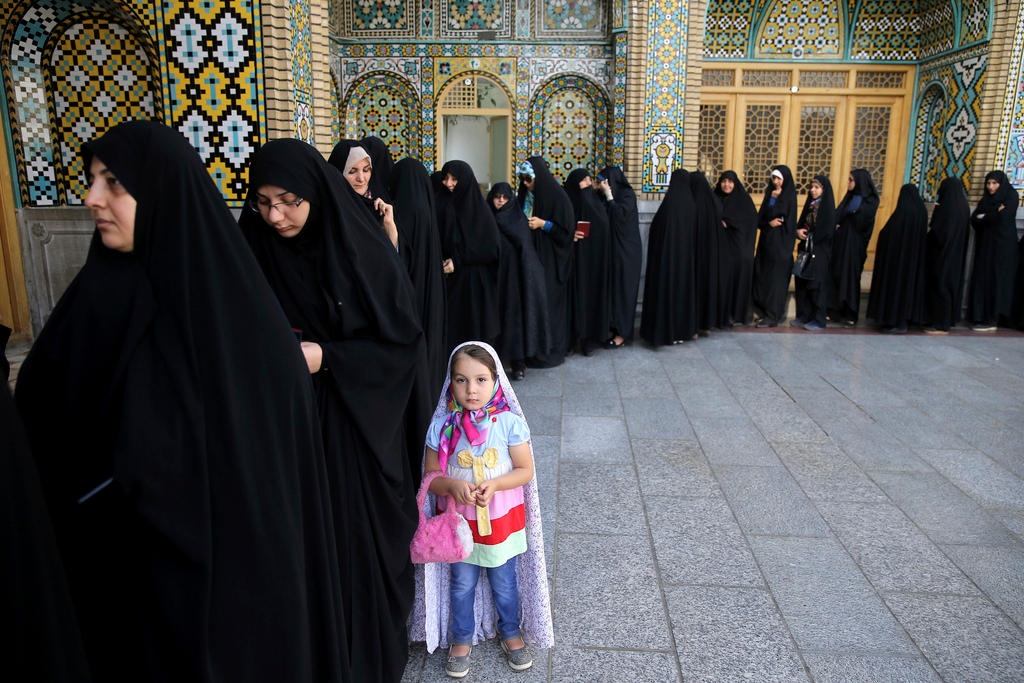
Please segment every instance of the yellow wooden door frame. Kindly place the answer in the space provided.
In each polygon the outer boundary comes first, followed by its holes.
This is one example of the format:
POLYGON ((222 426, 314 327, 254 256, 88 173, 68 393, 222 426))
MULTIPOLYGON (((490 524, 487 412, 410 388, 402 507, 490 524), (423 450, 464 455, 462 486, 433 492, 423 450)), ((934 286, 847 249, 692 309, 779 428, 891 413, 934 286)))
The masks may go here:
POLYGON ((0 323, 12 328, 16 338, 26 338, 31 336, 31 326, 27 292, 21 255, 13 191, 14 184, 8 159, 6 142, 0 138, 0 323))
POLYGON ((491 120, 499 115, 509 118, 506 133, 506 158, 510 166, 514 165, 514 159, 512 145, 513 130, 515 126, 515 113, 510 99, 508 108, 451 107, 442 105, 450 89, 461 84, 464 79, 471 78, 475 81, 479 78, 486 78, 497 86, 508 97, 497 78, 492 78, 469 72, 454 76, 438 94, 434 101, 438 103, 435 109, 435 122, 436 140, 434 156, 435 169, 439 171, 443 164, 442 160, 445 140, 444 116, 449 115, 484 116, 491 120))

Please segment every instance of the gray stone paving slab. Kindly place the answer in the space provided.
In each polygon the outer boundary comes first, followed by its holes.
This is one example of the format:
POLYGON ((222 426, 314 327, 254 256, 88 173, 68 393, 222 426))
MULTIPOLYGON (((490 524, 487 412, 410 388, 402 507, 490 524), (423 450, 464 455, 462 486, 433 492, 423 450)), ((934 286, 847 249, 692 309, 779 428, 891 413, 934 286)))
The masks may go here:
POLYGON ((892 616, 854 562, 834 539, 753 537, 750 544, 781 611, 800 649, 826 650, 837 652, 897 654, 916 654, 915 646, 892 616))
POLYGON ((911 448, 894 437, 878 424, 840 421, 829 425, 827 433, 843 450, 850 458, 866 471, 925 472, 932 472, 932 468, 918 457, 911 448))
POLYGON ((978 450, 928 450, 918 449, 919 456, 984 507, 1005 508, 1024 513, 1024 480, 978 450))
POLYGON ((804 652, 803 657, 816 683, 876 683, 882 681, 905 683, 928 683, 942 681, 923 657, 894 657, 804 652))
POLYGON ((768 443, 750 420, 741 414, 734 417, 706 418, 691 418, 690 422, 705 455, 710 463, 756 466, 778 466, 782 464, 768 443))
POLYGON ((1020 681, 1024 675, 1024 639, 1019 628, 1009 619, 997 610, 987 598, 910 594, 890 594, 884 598, 891 610, 907 630, 925 656, 945 681, 1020 681))
POLYGON ((553 396, 527 396, 520 401, 532 434, 543 435, 560 435, 562 426, 562 398, 553 396))
POLYGON ((800 407, 820 426, 827 430, 827 426, 837 421, 865 423, 873 422, 873 419, 858 406, 830 385, 823 388, 815 389, 802 388, 792 389, 787 388, 787 392, 800 407))
POLYGON ((977 594, 977 589, 949 558, 897 508, 890 504, 836 503, 818 503, 819 511, 870 582, 880 591, 934 592, 968 594, 977 594))
POLYGON ((988 512, 1001 522, 1006 529, 1015 534, 1022 547, 1024 547, 1024 514, 1003 510, 992 510, 988 512))
POLYGON ((973 428, 968 431, 961 431, 960 436, 975 448, 982 451, 1011 471, 1019 477, 1024 477, 1024 433, 1004 427, 991 429, 983 428, 973 428))
POLYGON ((667 584, 707 584, 725 586, 745 586, 763 588, 764 582, 740 528, 724 499, 710 498, 683 499, 647 495, 644 499, 653 536, 657 561, 663 582, 667 584))
POLYGON ((681 405, 674 399, 658 399, 634 398, 624 400, 625 416, 630 438, 653 438, 694 440, 695 436, 681 405))
POLYGON ((562 396, 562 379, 563 367, 552 368, 536 369, 531 368, 526 371, 524 379, 513 384, 513 388, 520 399, 531 396, 562 396))
POLYGON ((671 649, 671 639, 663 602, 656 580, 654 562, 646 535, 620 535, 562 534, 560 528, 554 599, 554 628, 560 645, 667 650, 671 649))
POLYGON ((917 409, 909 406, 880 408, 868 407, 868 411, 883 428, 906 445, 919 448, 954 449, 967 447, 966 442, 917 409))
POLYGON ((863 374, 851 374, 829 373, 822 376, 828 383, 854 403, 862 406, 883 407, 896 407, 905 405, 905 401, 893 391, 881 382, 863 374))
POLYGON ((581 681, 601 683, 620 683, 624 681, 654 681, 673 682, 680 681, 677 662, 674 652, 614 650, 571 647, 556 647, 553 653, 550 681, 555 682, 575 683, 581 681))
POLYGON ((561 462, 559 474, 559 504, 557 526, 559 532, 604 533, 623 533, 638 534, 646 532, 646 524, 643 515, 639 492, 632 462, 620 465, 594 464, 574 462, 561 462))
POLYGON ((618 379, 618 383, 620 395, 624 401, 631 399, 650 399, 654 398, 665 399, 676 399, 677 395, 673 386, 659 365, 658 367, 642 373, 632 373, 618 379))
POLYGON ((823 442, 772 442, 773 449, 810 499, 826 501, 854 501, 877 502, 888 501, 887 497, 835 443, 827 440, 823 442))
MULTIPOLYGON (((508 667, 503 653, 496 639, 491 639, 475 645, 471 653, 470 674, 463 681, 483 681, 536 682, 547 681, 549 676, 547 650, 533 650, 534 664, 529 670, 517 673, 508 667)), ((453 680, 445 674, 444 668, 447 657, 447 649, 438 648, 434 653, 425 653, 425 648, 421 674, 417 678, 411 679, 423 683, 438 683, 449 682, 453 680)))
POLYGON ((535 472, 537 478, 538 486, 557 485, 557 476, 561 445, 561 437, 545 435, 531 435, 531 444, 533 449, 535 472))
POLYGON ((604 354, 597 354, 588 358, 578 354, 567 358, 563 366, 565 382, 580 383, 598 383, 614 381, 614 364, 611 358, 604 354))
POLYGON ((711 464, 740 525, 747 533, 792 536, 827 536, 829 532, 824 522, 811 503, 786 470, 780 467, 743 467, 711 464))
POLYGON ((614 383, 598 383, 592 382, 586 383, 566 382, 564 386, 564 394, 562 411, 564 415, 573 415, 607 417, 618 417, 623 415, 622 402, 618 393, 618 386, 614 383))
POLYGON ((580 461, 606 463, 628 463, 632 460, 625 423, 623 418, 568 416, 563 420, 562 445, 562 459, 580 461))
POLYGON ((744 414, 743 408, 733 396, 730 390, 715 377, 705 386, 699 382, 685 385, 676 384, 676 394, 688 418, 715 417, 726 415, 744 414))
POLYGON ((652 439, 632 439, 632 449, 638 475, 640 488, 643 495, 657 494, 684 497, 708 497, 721 496, 721 491, 706 459, 695 441, 687 441, 652 439))
MULTIPOLYGON (((948 545, 943 547, 948 556, 987 594, 992 601, 1020 626, 1024 629, 1024 549, 993 547, 959 546, 948 545)), ((1024 662, 1022 662, 1022 672, 1024 672, 1024 662)))
POLYGON ((768 592, 756 589, 695 586, 669 586, 666 591, 679 660, 684 680, 715 681, 744 680, 769 681, 794 681, 807 679, 791 638, 768 592))
POLYGON ((937 473, 918 473, 874 472, 872 477, 894 502, 932 541, 942 544, 1005 545, 1014 546, 1019 545, 1015 538, 1007 532, 1006 528, 983 510, 980 505, 962 492, 937 473))

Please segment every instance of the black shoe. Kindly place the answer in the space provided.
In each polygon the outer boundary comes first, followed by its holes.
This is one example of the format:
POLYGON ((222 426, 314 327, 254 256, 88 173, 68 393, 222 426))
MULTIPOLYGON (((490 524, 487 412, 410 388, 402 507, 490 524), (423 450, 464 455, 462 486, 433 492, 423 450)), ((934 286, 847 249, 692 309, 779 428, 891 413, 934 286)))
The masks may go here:
POLYGON ((767 328, 775 327, 778 325, 775 321, 767 319, 763 319, 757 323, 756 327, 760 329, 767 328))
POLYGON ((880 331, 884 334, 903 334, 907 333, 908 329, 905 325, 903 326, 899 326, 885 327, 880 331))
POLYGON ((613 337, 605 341, 604 344, 605 347, 611 349, 616 349, 621 348, 625 346, 625 342, 620 343, 616 343, 613 337))

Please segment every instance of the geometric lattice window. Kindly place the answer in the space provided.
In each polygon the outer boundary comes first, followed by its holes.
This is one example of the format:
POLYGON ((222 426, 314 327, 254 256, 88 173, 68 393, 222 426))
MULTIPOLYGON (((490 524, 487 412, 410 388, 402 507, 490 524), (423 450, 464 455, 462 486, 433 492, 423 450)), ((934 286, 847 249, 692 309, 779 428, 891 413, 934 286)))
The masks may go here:
POLYGON ((885 177, 886 156, 891 119, 891 107, 886 105, 866 105, 856 107, 852 155, 852 168, 864 168, 868 170, 880 193, 882 185, 881 179, 885 177))
POLYGON ((574 88, 563 88, 554 93, 548 101, 543 112, 543 129, 545 134, 543 155, 549 163, 551 172, 558 178, 563 179, 575 168, 587 168, 594 172, 597 155, 595 132, 596 113, 589 97, 583 92, 574 88))
POLYGON ((780 70, 756 70, 744 69, 742 79, 742 86, 747 87, 776 88, 784 87, 789 88, 791 84, 792 72, 780 70))
POLYGON ((782 117, 782 106, 777 104, 748 104, 746 108, 743 160, 743 177, 746 181, 748 191, 755 191, 749 183, 756 182, 758 191, 769 175, 771 167, 779 162, 779 148, 782 117))
POLYGON ((728 109, 728 104, 702 104, 700 108, 700 120, 698 149, 699 167, 709 179, 716 179, 725 168, 725 145, 728 109))
POLYGON ((715 87, 730 87, 734 85, 735 81, 735 69, 716 69, 708 68, 702 70, 702 86, 715 87))
POLYGON ((848 84, 848 79, 849 73, 845 71, 802 71, 799 78, 799 84, 801 88, 846 88, 848 84))
POLYGON ((461 80, 451 84, 445 91, 440 107, 448 110, 504 109, 509 107, 509 100, 502 87, 486 77, 480 76, 467 76, 461 80))
POLYGON ((122 121, 134 119, 151 119, 154 115, 154 96, 150 89, 150 64, 145 52, 128 30, 105 19, 87 17, 71 26, 55 40, 50 59, 51 72, 47 73, 48 92, 52 93, 50 114, 56 155, 56 176, 59 193, 68 205, 81 204, 88 189, 79 150, 83 143, 97 137, 122 121))
POLYGON ((830 175, 835 136, 837 107, 832 105, 801 106, 798 154, 795 181, 798 192, 806 191, 815 175, 822 174, 826 176, 830 175))
POLYGON ((905 79, 905 72, 901 71, 858 71, 856 78, 856 88, 863 88, 888 89, 900 89, 904 87, 905 79))

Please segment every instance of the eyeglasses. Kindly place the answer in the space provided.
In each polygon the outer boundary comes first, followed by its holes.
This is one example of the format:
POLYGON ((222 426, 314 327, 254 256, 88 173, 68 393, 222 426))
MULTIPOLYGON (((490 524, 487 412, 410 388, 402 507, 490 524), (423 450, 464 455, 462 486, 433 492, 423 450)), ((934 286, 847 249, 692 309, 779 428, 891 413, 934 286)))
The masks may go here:
POLYGON ((265 200, 260 200, 254 199, 247 202, 248 208, 254 212, 260 213, 261 212, 269 214, 272 209, 276 208, 283 213, 287 207, 295 208, 305 201, 303 198, 297 198, 296 200, 287 202, 281 202, 271 203, 265 200))

